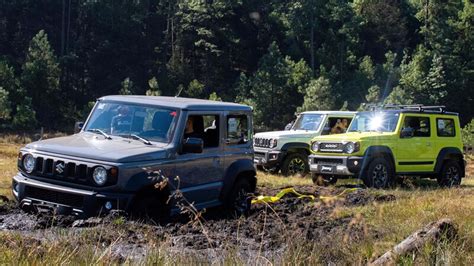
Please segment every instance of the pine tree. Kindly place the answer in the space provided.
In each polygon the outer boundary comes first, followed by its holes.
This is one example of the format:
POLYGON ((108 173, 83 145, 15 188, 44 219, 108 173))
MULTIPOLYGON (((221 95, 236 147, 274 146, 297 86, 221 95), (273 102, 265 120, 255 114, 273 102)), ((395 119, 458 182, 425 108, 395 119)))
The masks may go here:
POLYGON ((11 104, 8 97, 8 91, 4 90, 3 87, 0 87, 0 121, 2 120, 6 120, 10 118, 11 106, 11 104))
POLYGON ((146 95, 149 96, 159 96, 161 95, 161 91, 159 89, 159 85, 157 79, 154 77, 148 81, 149 88, 150 89, 146 91, 146 95))
MULTIPOLYGON (((60 70, 58 61, 48 41, 48 37, 44 30, 40 30, 33 38, 30 43, 25 63, 22 67, 23 71, 21 77, 21 84, 28 96, 31 96, 31 104, 34 110, 40 110, 38 113, 38 120, 42 125, 51 126, 57 125, 56 122, 61 114, 60 109, 62 95, 59 89, 59 80, 60 70)), ((28 111, 28 108, 24 107, 18 109, 22 111, 28 111)), ((26 103, 22 106, 27 106, 30 104, 26 103)))
POLYGON ((304 102, 302 106, 298 108, 298 112, 308 111, 325 110, 333 110, 335 106, 335 99, 329 79, 325 78, 324 76, 320 76, 318 79, 312 80, 310 82, 306 89, 306 92, 304 98, 304 102))
POLYGON ((121 89, 119 90, 119 94, 122 95, 132 95, 133 93, 134 88, 134 84, 132 80, 128 77, 121 82, 121 89))

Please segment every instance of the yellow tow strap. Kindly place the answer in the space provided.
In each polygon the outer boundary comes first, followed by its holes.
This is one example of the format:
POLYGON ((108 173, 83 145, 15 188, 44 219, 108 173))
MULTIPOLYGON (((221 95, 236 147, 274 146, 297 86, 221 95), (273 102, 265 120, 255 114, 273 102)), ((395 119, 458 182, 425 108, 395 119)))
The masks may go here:
POLYGON ((266 203, 274 203, 281 199, 281 198, 287 194, 292 194, 296 195, 298 199, 304 198, 308 198, 312 201, 316 200, 316 198, 317 198, 323 201, 331 200, 342 197, 344 195, 350 192, 352 192, 358 190, 358 188, 354 188, 346 189, 339 194, 334 196, 321 196, 317 197, 313 195, 307 194, 307 195, 299 193, 293 188, 286 188, 284 189, 283 189, 278 193, 274 196, 267 196, 261 195, 257 197, 254 199, 252 199, 251 204, 266 203))

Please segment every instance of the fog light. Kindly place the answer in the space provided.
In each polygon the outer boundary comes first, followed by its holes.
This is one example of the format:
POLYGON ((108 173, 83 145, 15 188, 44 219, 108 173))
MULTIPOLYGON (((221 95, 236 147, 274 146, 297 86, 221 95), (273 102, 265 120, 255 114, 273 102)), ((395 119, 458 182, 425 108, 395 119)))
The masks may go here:
POLYGON ((353 163, 356 167, 358 165, 358 161, 354 161, 353 163))
POLYGON ((111 210, 113 206, 111 202, 109 201, 108 200, 105 204, 105 207, 107 210, 111 210))

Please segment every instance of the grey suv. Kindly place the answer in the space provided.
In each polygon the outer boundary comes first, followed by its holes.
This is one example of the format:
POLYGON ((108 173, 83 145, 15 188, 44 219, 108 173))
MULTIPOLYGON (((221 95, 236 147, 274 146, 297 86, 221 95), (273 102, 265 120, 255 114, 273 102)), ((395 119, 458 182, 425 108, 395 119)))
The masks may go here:
POLYGON ((246 195, 254 191, 256 186, 256 173, 253 163, 252 133, 252 111, 250 107, 238 104, 185 98, 138 96, 107 96, 98 99, 86 122, 81 124, 76 123, 77 131, 74 135, 34 142, 21 149, 18 158, 18 172, 12 179, 12 193, 25 210, 45 208, 83 217, 91 216, 119 209, 130 213, 145 214, 153 217, 177 213, 182 202, 191 203, 198 209, 223 205, 239 214, 246 212, 250 206, 246 195))

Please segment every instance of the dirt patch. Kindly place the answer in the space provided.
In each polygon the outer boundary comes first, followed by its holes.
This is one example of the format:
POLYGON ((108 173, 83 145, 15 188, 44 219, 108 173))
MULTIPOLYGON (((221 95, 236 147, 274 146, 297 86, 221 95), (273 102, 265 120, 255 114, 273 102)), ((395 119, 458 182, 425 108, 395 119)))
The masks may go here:
MULTIPOLYGON (((159 225, 128 220, 115 214, 100 218, 93 218, 83 221, 76 221, 73 217, 38 214, 26 214, 9 203, 0 205, 0 231, 13 231, 23 233, 40 241, 54 238, 58 228, 70 228, 69 233, 74 234, 101 227, 100 245, 114 244, 110 249, 113 259, 119 262, 128 259, 140 259, 150 252, 150 239, 166 243, 170 252, 189 254, 214 262, 223 257, 222 252, 234 251, 246 260, 260 256, 277 259, 287 247, 295 242, 323 242, 331 243, 330 238, 341 235, 348 242, 362 240, 366 230, 352 215, 333 217, 335 209, 342 206, 350 206, 367 204, 373 201, 387 201, 396 199, 393 195, 371 195, 367 190, 359 189, 345 193, 346 188, 302 186, 295 188, 299 193, 329 197, 325 201, 318 200, 312 201, 306 198, 300 199, 289 194, 275 204, 254 204, 248 217, 233 218, 223 215, 221 209, 206 210, 201 219, 191 219, 179 215, 171 223, 159 225)), ((281 190, 259 187, 257 193, 264 195, 274 195, 281 190)))

